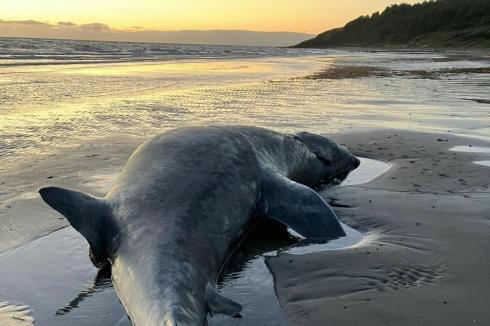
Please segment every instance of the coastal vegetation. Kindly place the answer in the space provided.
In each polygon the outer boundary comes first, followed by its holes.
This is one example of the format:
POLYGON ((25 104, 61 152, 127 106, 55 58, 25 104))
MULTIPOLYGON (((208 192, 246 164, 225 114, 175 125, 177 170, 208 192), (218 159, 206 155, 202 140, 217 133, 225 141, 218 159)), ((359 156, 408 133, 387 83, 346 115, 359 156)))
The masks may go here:
POLYGON ((341 47, 395 47, 418 48, 490 48, 490 0, 436 0, 411 5, 406 3, 390 5, 382 13, 376 12, 371 15, 362 16, 348 23, 343 27, 330 30, 322 33, 312 39, 307 40, 294 46, 304 48, 313 47, 318 48, 341 47))

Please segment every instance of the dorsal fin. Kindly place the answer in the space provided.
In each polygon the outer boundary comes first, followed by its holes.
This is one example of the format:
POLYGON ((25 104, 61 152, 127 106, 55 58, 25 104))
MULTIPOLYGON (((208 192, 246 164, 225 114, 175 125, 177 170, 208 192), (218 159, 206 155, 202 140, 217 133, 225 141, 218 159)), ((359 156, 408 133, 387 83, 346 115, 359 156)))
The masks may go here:
POLYGON ((106 200, 89 195, 85 193, 69 189, 57 187, 48 187, 40 189, 39 193, 46 203, 65 217, 70 223, 88 242, 90 246, 90 258, 95 265, 102 264, 108 257, 107 244, 110 215, 109 205, 106 200))

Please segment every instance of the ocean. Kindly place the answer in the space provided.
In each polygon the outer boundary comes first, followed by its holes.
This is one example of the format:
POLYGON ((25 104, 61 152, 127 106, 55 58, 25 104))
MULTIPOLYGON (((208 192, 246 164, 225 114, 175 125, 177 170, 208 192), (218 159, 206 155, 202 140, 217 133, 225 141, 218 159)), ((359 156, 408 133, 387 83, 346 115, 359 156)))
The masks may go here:
POLYGON ((198 59, 235 59, 254 58, 268 56, 284 56, 293 57, 308 54, 316 54, 323 51, 312 49, 302 49, 271 47, 201 45, 179 44, 151 43, 94 41, 70 40, 40 39, 12 38, 0 38, 0 67, 43 65, 92 64, 143 62, 157 62, 175 60, 198 59))

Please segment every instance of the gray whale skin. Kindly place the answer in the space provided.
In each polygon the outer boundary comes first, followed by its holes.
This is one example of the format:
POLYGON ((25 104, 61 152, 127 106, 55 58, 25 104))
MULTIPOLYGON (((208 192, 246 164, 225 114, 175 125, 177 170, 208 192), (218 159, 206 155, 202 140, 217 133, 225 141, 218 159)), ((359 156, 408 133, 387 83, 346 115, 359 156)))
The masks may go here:
POLYGON ((332 238, 345 236, 345 232, 331 208, 311 187, 325 180, 357 168, 361 162, 345 148, 326 138, 305 132, 294 135, 284 134, 261 128, 242 126, 181 127, 161 134, 142 144, 132 155, 105 198, 98 198, 78 191, 55 187, 41 188, 40 193, 45 202, 68 219, 70 223, 89 243, 91 260, 97 266, 109 261, 112 265, 112 276, 115 289, 133 324, 139 326, 192 326, 209 324, 207 315, 222 314, 233 316, 241 312, 242 306, 216 292, 216 280, 223 265, 246 234, 263 218, 270 217, 279 220, 306 238, 332 238))

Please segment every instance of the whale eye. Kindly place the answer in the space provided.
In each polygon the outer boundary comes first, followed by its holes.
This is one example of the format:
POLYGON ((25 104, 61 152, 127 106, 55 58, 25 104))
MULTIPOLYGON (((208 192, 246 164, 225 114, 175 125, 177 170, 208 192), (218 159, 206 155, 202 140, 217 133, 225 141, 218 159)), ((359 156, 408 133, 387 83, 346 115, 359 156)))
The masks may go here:
POLYGON ((333 163, 329 160, 319 155, 317 155, 317 159, 324 163, 327 166, 331 166, 332 164, 333 163))

